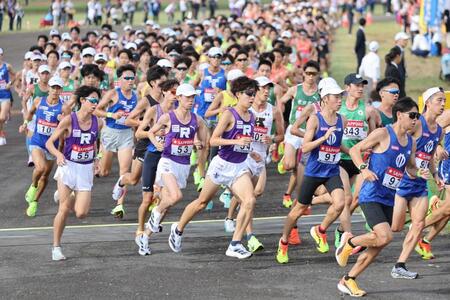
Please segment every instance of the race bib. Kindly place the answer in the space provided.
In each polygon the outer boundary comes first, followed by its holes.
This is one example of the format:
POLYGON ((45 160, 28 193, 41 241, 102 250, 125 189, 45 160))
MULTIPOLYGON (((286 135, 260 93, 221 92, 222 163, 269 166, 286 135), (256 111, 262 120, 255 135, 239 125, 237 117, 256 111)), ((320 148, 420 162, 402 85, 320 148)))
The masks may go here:
POLYGON ((389 166, 385 173, 382 184, 386 187, 394 190, 398 187, 403 176, 403 172, 397 169, 390 167, 389 166))
MULTIPOLYGON (((127 112, 122 110, 122 112, 124 112, 123 116, 120 118, 116 120, 116 124, 123 125, 125 125, 125 121, 128 116, 130 113, 131 112, 127 112)), ((120 112, 119 110, 118 112, 120 112)))
POLYGON ((265 143, 263 142, 263 138, 268 132, 268 128, 257 126, 255 127, 254 128, 253 136, 253 140, 254 142, 265 143))
POLYGON ((79 145, 72 145, 70 160, 76 162, 85 162, 92 161, 94 158, 94 145, 81 146, 79 145))
POLYGON ((53 123, 42 119, 38 119, 37 121, 37 125, 36 129, 38 134, 49 136, 54 132, 57 127, 58 123, 53 123))
POLYGON ((205 88, 204 95, 204 101, 207 102, 212 102, 214 100, 216 92, 215 89, 211 88, 205 88))
POLYGON ((344 139, 353 140, 361 140, 367 137, 367 133, 364 129, 364 121, 358 120, 348 120, 347 125, 344 129, 344 139))
MULTIPOLYGON (((233 150, 234 152, 243 153, 250 153, 251 148, 251 144, 244 146, 238 145, 234 145, 233 150)), ((238 134, 237 136, 236 134, 236 139, 240 139, 242 137, 250 137, 250 136, 238 134)))
POLYGON ((73 92, 69 92, 65 91, 67 92, 62 92, 60 96, 62 98, 63 102, 64 103, 68 102, 73 94, 73 92))
POLYGON ((319 152, 318 161, 322 163, 329 164, 337 164, 340 160, 340 147, 337 147, 325 145, 320 145, 319 150, 319 152))
POLYGON ((304 106, 299 105, 297 108, 296 112, 295 113, 296 120, 297 119, 300 117, 301 113, 304 108, 304 106))
POLYGON ((6 89, 7 82, 4 80, 0 80, 0 89, 6 89))
POLYGON ((423 152, 416 152, 416 157, 415 159, 417 168, 426 169, 430 168, 429 167, 429 163, 432 157, 431 154, 430 154, 423 152))
POLYGON ((193 139, 180 139, 174 138, 173 140, 172 138, 171 149, 171 155, 178 156, 190 156, 193 149, 194 141, 193 139))

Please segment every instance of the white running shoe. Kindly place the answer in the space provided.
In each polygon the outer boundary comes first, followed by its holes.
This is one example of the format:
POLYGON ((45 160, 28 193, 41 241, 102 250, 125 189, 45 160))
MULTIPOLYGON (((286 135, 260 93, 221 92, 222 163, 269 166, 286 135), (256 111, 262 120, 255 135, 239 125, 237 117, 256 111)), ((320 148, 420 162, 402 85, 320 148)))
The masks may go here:
POLYGON ((243 259, 248 258, 252 256, 252 253, 247 250, 241 243, 240 243, 235 246, 233 246, 230 244, 226 252, 226 256, 233 257, 240 259, 243 259))
POLYGON ((162 214, 157 211, 158 206, 157 208, 157 206, 153 208, 149 219, 147 223, 147 227, 154 233, 159 233, 160 231, 160 225, 162 214))
POLYGON ((63 254, 62 252, 62 248, 60 247, 53 247, 52 250, 52 259, 53 261, 57 261, 66 260, 66 258, 63 254))
POLYGON ((4 137, 0 137, 0 146, 8 144, 6 142, 6 138, 4 137))
POLYGON ((124 195, 125 191, 125 189, 123 185, 122 188, 119 184, 123 177, 123 175, 119 177, 119 178, 114 186, 113 190, 112 195, 113 200, 117 201, 124 195))
POLYGON ((57 189, 54 193, 54 201, 57 205, 59 202, 59 193, 57 189))
POLYGON ((182 248, 182 236, 177 234, 175 230, 177 227, 178 223, 173 223, 171 226, 171 232, 168 240, 170 248, 176 253, 181 252, 182 248))
POLYGON ((150 255, 151 253, 151 251, 149 247, 149 243, 148 236, 144 234, 140 234, 135 237, 135 241, 139 248, 138 253, 142 256, 150 255))
POLYGON ((224 226, 226 234, 227 233, 233 233, 235 230, 235 224, 234 220, 226 218, 224 222, 224 226))

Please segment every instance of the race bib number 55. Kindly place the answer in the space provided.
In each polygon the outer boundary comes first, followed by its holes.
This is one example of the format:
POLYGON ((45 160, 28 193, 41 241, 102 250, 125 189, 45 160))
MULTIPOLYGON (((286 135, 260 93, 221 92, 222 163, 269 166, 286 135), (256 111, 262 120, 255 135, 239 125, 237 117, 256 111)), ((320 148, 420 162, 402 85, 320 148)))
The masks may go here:
POLYGON ((72 146, 71 157, 71 161, 78 162, 83 162, 92 161, 94 157, 94 146, 92 145, 84 146, 74 145, 72 146))

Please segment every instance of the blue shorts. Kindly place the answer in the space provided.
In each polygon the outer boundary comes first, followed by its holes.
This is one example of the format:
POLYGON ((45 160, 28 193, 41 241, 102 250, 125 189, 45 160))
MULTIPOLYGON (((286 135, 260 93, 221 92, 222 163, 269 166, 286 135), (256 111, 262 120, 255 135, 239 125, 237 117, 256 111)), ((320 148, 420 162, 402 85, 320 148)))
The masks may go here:
POLYGON ((49 161, 56 160, 56 157, 51 154, 47 149, 40 147, 42 146, 34 145, 30 145, 29 148, 30 152, 31 152, 35 149, 42 151, 45 155, 46 160, 49 161))
POLYGON ((450 185, 450 159, 442 161, 439 165, 438 170, 439 177, 444 181, 445 185, 450 185))
POLYGON ((408 201, 411 201, 413 197, 414 198, 427 197, 428 195, 428 189, 417 191, 405 190, 398 188, 396 194, 404 198, 408 201))

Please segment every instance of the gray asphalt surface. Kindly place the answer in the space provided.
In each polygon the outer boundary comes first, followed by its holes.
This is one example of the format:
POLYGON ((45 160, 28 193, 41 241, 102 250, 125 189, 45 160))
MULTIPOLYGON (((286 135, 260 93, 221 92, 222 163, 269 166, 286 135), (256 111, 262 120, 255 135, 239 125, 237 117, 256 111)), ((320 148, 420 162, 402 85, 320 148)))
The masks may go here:
MULTIPOLYGON (((255 230, 266 249, 248 260, 240 261, 226 257, 224 253, 230 239, 223 231, 223 219, 226 213, 217 198, 212 212, 203 212, 195 220, 200 221, 189 226, 186 230, 182 254, 172 253, 167 244, 170 225, 165 225, 164 231, 151 240, 152 256, 139 257, 134 240, 137 207, 140 202, 140 186, 130 188, 126 203, 127 213, 122 221, 115 220, 109 213, 114 204, 111 198, 111 190, 117 178, 117 165, 111 177, 96 179, 93 195, 92 207, 89 217, 82 221, 70 217, 68 224, 78 226, 67 229, 63 237, 64 250, 69 259, 65 262, 55 263, 51 261, 52 224, 57 208, 52 196, 57 184, 52 180, 42 198, 37 216, 32 219, 25 216, 26 205, 24 194, 30 183, 32 169, 26 167, 27 157, 23 137, 17 131, 22 118, 15 113, 6 127, 8 145, 0 147, 0 284, 1 298, 42 299, 56 298, 87 299, 119 298, 218 299, 246 298, 251 299, 335 299, 341 297, 335 286, 348 269, 339 268, 334 259, 333 225, 329 233, 330 253, 319 255, 308 232, 311 225, 319 223, 327 207, 313 207, 313 216, 300 220, 299 225, 303 241, 302 245, 290 248, 290 264, 278 265, 275 261, 276 247, 287 210, 281 207, 281 197, 287 185, 288 176, 278 175, 270 164, 266 194, 257 201, 255 230)), ((417 280, 395 280, 390 277, 390 271, 401 249, 403 234, 396 234, 394 241, 359 279, 360 286, 368 291, 370 299, 448 299, 450 294, 448 283, 450 277, 449 236, 442 236, 433 241, 433 249, 436 259, 428 262, 422 261, 414 252, 408 264, 409 269, 420 272, 421 277, 417 280)), ((36 33, 0 36, 0 44, 5 50, 5 60, 13 64, 16 70, 20 67, 24 52, 37 37, 36 33)), ((168 223, 178 219, 185 205, 197 196, 190 179, 183 201, 173 209, 167 219, 168 223)), ((355 233, 363 233, 362 218, 355 215, 355 233)), ((14 111, 19 111, 20 101, 15 100, 14 111)))

